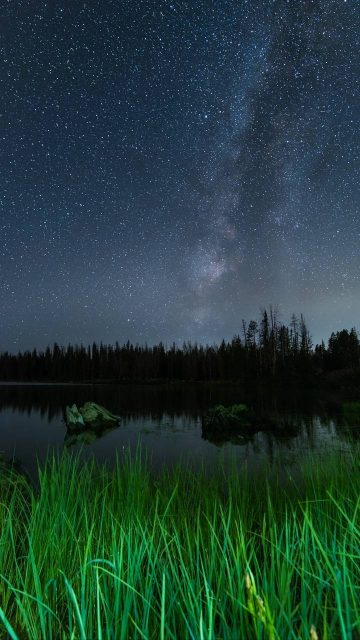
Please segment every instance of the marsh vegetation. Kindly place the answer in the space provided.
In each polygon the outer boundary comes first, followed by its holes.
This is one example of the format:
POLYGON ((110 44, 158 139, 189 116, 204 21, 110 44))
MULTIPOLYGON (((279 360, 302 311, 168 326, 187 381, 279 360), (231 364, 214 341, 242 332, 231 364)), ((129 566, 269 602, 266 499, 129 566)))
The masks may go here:
POLYGON ((265 638, 282 640, 286 638, 357 638, 360 633, 360 492, 359 449, 355 446, 351 454, 330 456, 321 461, 311 457, 279 485, 277 474, 265 467, 254 483, 244 469, 216 467, 210 476, 200 469, 195 472, 182 466, 156 473, 141 454, 130 455, 112 470, 93 461, 85 463, 75 456, 49 457, 44 467, 39 469, 38 485, 36 490, 19 475, 4 469, 1 474, 0 535, 0 614, 3 638, 36 640, 75 639, 165 639, 265 638))

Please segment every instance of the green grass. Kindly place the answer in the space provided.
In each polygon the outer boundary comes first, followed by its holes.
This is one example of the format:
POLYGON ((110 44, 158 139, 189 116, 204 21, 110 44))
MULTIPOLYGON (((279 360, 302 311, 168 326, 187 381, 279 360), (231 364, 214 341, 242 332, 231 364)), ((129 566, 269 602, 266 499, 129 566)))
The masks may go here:
POLYGON ((20 476, 4 471, 0 477, 0 638, 37 640, 74 639, 88 640, 153 639, 233 640, 259 638, 273 640, 320 638, 324 640, 360 638, 360 534, 359 519, 360 497, 359 449, 355 449, 352 457, 333 456, 322 463, 311 459, 284 488, 264 470, 255 483, 247 474, 219 466, 211 476, 182 467, 155 475, 140 454, 118 463, 114 471, 66 454, 60 459, 53 456, 39 472, 39 486, 34 490, 20 476))

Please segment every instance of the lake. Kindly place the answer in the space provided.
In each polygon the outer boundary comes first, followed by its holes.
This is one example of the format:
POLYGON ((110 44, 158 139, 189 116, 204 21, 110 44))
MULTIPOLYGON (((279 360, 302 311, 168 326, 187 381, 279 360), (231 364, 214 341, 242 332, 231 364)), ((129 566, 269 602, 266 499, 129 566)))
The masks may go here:
POLYGON ((111 464, 131 448, 134 453, 139 443, 147 454, 154 469, 183 462, 211 470, 219 459, 226 461, 235 458, 237 465, 245 466, 255 475, 266 462, 288 469, 298 464, 310 452, 318 456, 326 456, 332 451, 349 452, 359 430, 343 427, 338 408, 305 395, 301 397, 286 393, 281 399, 272 394, 246 393, 235 384, 189 383, 141 385, 43 384, 4 384, 0 385, 0 451, 7 460, 15 458, 32 478, 36 477, 37 463, 44 461, 49 450, 79 452, 85 458, 94 455, 99 461, 111 464), (246 401, 251 407, 278 415, 279 424, 286 423, 287 427, 273 431, 259 431, 250 437, 235 433, 215 438, 205 438, 202 432, 201 417, 211 407, 219 403, 227 405, 246 401), (88 433, 82 438, 69 437, 63 418, 65 406, 75 403, 79 406, 90 399, 123 416, 119 426, 95 439, 88 433))

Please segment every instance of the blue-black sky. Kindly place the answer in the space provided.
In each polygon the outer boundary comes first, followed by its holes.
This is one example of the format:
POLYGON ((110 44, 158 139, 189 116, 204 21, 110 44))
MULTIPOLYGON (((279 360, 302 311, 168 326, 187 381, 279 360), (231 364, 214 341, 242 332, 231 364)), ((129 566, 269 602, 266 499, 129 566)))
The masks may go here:
POLYGON ((360 325, 360 222, 358 204, 358 130, 359 126, 358 63, 359 6, 355 0, 88 0, 6 0, 0 9, 1 51, 0 123, 1 161, 0 349, 43 347, 50 342, 134 341, 144 342, 196 340, 209 343, 241 332, 241 318, 257 317, 261 306, 278 305, 281 319, 287 323, 292 312, 303 312, 316 342, 333 330, 360 325))

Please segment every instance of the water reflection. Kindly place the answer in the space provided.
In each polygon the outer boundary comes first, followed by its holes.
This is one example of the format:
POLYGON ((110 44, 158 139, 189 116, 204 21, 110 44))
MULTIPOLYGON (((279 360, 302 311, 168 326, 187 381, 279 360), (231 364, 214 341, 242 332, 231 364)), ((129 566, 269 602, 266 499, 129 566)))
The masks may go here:
POLYGON ((76 432, 67 430, 64 439, 64 443, 68 448, 79 443, 89 445, 93 443, 100 438, 104 437, 110 433, 114 430, 119 428, 119 424, 109 427, 86 429, 76 432))
POLYGON ((210 470, 220 456, 226 459, 235 456, 238 464, 246 464, 254 474, 265 461, 277 464, 280 458, 285 465, 293 465, 310 450, 324 456, 331 449, 349 450, 354 439, 359 438, 360 428, 345 426, 339 405, 322 402, 308 395, 289 397, 251 393, 236 385, 198 384, 170 385, 141 385, 0 385, 0 450, 9 458, 17 456, 31 475, 36 474, 37 463, 44 460, 49 449, 60 451, 69 447, 87 457, 94 454, 100 461, 110 463, 128 449, 135 450, 140 441, 155 467, 175 464, 182 462, 207 466, 210 470), (229 405, 244 402, 263 415, 271 415, 276 424, 276 429, 246 433, 232 429, 227 432, 212 434, 202 432, 201 417, 215 404, 229 405), (63 418, 63 411, 66 405, 81 405, 91 400, 122 416, 119 426, 101 431, 87 431, 76 435, 68 433, 63 418))
POLYGON ((212 406, 220 403, 227 405, 245 402, 257 411, 263 413, 280 411, 281 415, 286 408, 295 414, 301 407, 301 413, 313 414, 316 401, 310 394, 296 395, 266 393, 265 389, 261 394, 255 389, 250 389, 234 384, 196 383, 192 384, 176 383, 165 385, 137 385, 47 384, 8 384, 0 383, 0 409, 14 408, 19 412, 29 415, 36 411, 49 422, 55 420, 66 405, 76 404, 81 405, 89 400, 105 406, 115 413, 127 412, 136 415, 150 414, 154 419, 164 414, 175 415, 185 414, 194 418, 202 415, 212 406))

